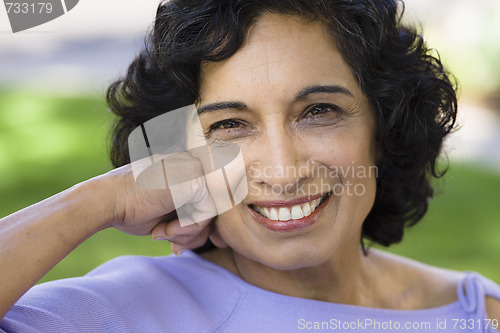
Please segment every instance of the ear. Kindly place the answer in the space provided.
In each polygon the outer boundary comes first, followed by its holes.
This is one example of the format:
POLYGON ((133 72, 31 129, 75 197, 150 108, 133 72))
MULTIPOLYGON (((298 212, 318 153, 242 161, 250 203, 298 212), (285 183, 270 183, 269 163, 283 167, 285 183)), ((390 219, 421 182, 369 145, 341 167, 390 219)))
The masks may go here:
MULTIPOLYGON (((500 300, 497 299, 489 296, 487 296, 485 301, 486 305, 486 309, 488 317, 489 318, 498 322, 496 323, 500 323, 500 300)), ((500 332, 500 326, 496 329, 500 332)))
POLYGON ((228 245, 218 232, 215 227, 214 227, 211 232, 209 237, 211 241, 216 247, 220 248, 224 248, 228 247, 228 245))

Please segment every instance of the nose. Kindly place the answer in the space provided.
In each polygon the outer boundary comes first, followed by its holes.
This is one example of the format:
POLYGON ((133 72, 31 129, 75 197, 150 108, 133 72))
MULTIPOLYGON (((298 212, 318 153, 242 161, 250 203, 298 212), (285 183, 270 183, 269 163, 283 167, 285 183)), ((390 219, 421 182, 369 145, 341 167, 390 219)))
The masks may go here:
POLYGON ((252 181, 262 186, 272 187, 274 194, 290 193, 298 186, 309 177, 309 170, 306 156, 304 156, 304 151, 305 142, 303 142, 295 135, 292 130, 282 125, 277 125, 273 126, 268 126, 259 139, 255 141, 252 150, 254 154, 250 168, 249 176, 252 181))

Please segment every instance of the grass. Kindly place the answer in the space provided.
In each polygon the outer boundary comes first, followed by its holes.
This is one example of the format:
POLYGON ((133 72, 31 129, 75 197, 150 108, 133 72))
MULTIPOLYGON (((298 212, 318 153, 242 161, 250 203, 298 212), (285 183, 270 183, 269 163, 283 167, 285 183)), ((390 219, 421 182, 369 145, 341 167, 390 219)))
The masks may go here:
MULTIPOLYGON (((0 217, 5 216, 57 193, 75 184, 108 171, 112 168, 107 158, 106 139, 108 129, 112 121, 112 116, 107 110, 102 96, 57 97, 25 92, 9 91, 0 93, 0 217)), ((170 254, 168 243, 162 242, 152 242, 149 237, 136 237, 122 233, 113 229, 109 229, 95 235, 82 244, 44 277, 42 281, 82 275, 98 265, 114 257, 127 254, 156 255, 170 254)))
MULTIPOLYGON (((61 191, 73 185, 111 169, 106 154, 106 134, 112 119, 101 96, 58 97, 17 91, 0 92, 0 216, 4 216, 61 191)), ((476 271, 500 283, 499 255, 500 251, 500 211, 498 202, 500 185, 500 174, 493 174, 474 166, 451 164, 449 173, 442 179, 436 182, 437 196, 431 202, 428 213, 422 221, 407 231, 404 242, 387 250, 431 264, 458 270, 476 271)), ((135 237, 110 229, 96 234, 81 245, 44 277, 42 281, 82 275, 98 265, 114 257, 127 254, 150 255, 163 255, 171 253, 167 242, 152 242, 149 237, 135 237)))
POLYGON ((407 229, 403 242, 390 248, 389 251, 407 256, 434 265, 462 271, 477 271, 500 283, 500 215, 499 203, 500 185, 500 173, 494 174, 477 166, 469 165, 452 164, 447 175, 434 183, 438 193, 430 203, 429 211, 422 221, 413 227, 407 229))

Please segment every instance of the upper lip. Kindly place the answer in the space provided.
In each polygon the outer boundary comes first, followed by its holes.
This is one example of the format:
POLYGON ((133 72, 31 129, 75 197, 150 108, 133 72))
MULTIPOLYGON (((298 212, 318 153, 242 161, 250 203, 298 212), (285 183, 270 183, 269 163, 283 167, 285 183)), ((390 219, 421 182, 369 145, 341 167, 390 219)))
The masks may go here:
POLYGON ((314 200, 315 200, 324 196, 330 192, 327 193, 319 194, 305 197, 297 198, 289 200, 277 200, 269 201, 271 200, 255 201, 250 203, 249 205, 254 205, 262 207, 286 207, 298 205, 314 200))

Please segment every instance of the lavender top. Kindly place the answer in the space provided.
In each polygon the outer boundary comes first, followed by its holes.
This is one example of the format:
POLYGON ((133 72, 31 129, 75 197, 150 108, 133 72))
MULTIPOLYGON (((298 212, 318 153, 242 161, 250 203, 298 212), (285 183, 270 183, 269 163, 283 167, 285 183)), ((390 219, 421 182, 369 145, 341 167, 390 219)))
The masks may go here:
POLYGON ((34 286, 12 308, 0 324, 0 332, 146 332, 150 333, 159 332, 228 332, 232 333, 259 332, 424 332, 495 332, 485 312, 485 294, 500 299, 500 286, 476 273, 466 273, 461 284, 457 288, 458 301, 436 308, 417 310, 395 310, 370 308, 291 297, 264 290, 249 284, 227 270, 189 251, 176 258, 172 256, 158 257, 125 256, 114 259, 98 267, 83 277, 54 281, 34 286))

